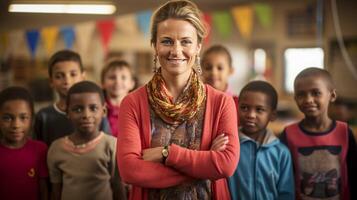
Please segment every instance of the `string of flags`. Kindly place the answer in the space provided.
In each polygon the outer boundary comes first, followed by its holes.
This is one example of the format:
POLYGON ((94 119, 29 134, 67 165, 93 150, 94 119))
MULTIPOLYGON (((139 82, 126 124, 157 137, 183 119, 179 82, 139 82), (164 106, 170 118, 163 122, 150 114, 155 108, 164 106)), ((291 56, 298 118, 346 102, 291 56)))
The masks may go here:
MULTIPOLYGON (((23 31, 20 34, 19 31, 0 34, 0 47, 8 52, 0 52, 5 56, 15 49, 19 42, 20 37, 24 37, 26 41, 30 54, 33 58, 36 57, 36 49, 41 41, 47 55, 50 56, 53 52, 59 39, 62 39, 66 48, 71 49, 75 46, 79 52, 87 51, 88 47, 95 31, 99 34, 104 52, 108 52, 110 42, 115 31, 120 31, 127 34, 131 34, 140 32, 145 36, 149 36, 150 30, 150 22, 152 11, 143 11, 135 14, 131 14, 110 19, 93 22, 80 23, 72 26, 54 27, 47 27, 40 29, 35 29, 23 31)), ((265 3, 254 3, 254 4, 234 6, 231 10, 217 11, 209 13, 204 13, 204 19, 210 30, 203 43, 209 43, 211 34, 213 27, 221 38, 228 38, 232 36, 233 30, 235 24, 243 39, 249 39, 252 33, 254 20, 255 15, 261 26, 266 29, 270 29, 272 25, 272 9, 270 5, 265 3)))

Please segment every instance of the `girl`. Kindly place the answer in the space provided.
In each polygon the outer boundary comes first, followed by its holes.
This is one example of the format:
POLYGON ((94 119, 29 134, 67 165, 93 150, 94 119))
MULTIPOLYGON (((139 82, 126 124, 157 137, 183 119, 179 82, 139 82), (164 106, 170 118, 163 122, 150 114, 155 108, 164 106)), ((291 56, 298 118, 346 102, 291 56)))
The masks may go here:
POLYGON ((88 81, 85 81, 74 84, 70 89, 68 93, 66 102, 67 106, 67 113, 68 117, 72 122, 76 130, 71 134, 53 142, 48 153, 48 163, 51 181, 53 185, 53 193, 52 195, 54 199, 63 199, 67 200, 74 199, 80 199, 84 200, 89 199, 103 199, 110 200, 116 198, 120 195, 120 199, 125 199, 120 183, 120 179, 115 176, 117 172, 115 163, 116 141, 114 137, 105 134, 99 130, 100 122, 106 112, 104 98, 101 88, 94 83, 88 81))
POLYGON ((28 91, 20 87, 11 87, 4 90, 0 93, 0 165, 0 195, 1 199, 10 199, 17 200, 28 199, 26 200, 48 199, 47 184, 48 172, 46 162, 47 146, 41 142, 32 140, 28 138, 31 128, 32 121, 34 114, 33 100, 28 91))
POLYGON ((203 78, 204 82, 210 85, 216 89, 225 93, 233 97, 236 107, 238 113, 238 96, 234 95, 230 88, 229 89, 228 80, 229 76, 232 75, 234 70, 232 66, 232 58, 230 53, 227 48, 221 45, 213 45, 204 52, 203 54, 201 63, 203 71, 203 78))
POLYGON ((106 65, 103 69, 101 74, 101 78, 102 86, 105 92, 105 97, 108 111, 107 116, 109 120, 111 131, 113 136, 117 136, 118 132, 118 110, 121 102, 124 97, 134 88, 135 84, 133 74, 130 66, 127 62, 120 60, 113 60, 106 65))
POLYGON ((203 78, 206 83, 210 85, 216 89, 231 95, 233 95, 228 86, 228 78, 233 72, 232 62, 232 58, 227 48, 221 45, 214 45, 209 48, 203 53, 202 60, 201 64, 203 69, 203 78))

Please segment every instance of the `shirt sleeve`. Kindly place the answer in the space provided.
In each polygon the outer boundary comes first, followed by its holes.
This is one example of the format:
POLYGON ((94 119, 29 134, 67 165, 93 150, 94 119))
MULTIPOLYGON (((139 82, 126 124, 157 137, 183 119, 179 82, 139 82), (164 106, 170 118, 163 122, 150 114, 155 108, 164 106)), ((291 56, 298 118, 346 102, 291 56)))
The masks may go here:
POLYGON ((283 146, 281 147, 284 147, 282 155, 280 159, 280 171, 279 180, 277 185, 278 197, 279 200, 293 199, 295 198, 294 177, 292 166, 292 159, 289 150, 283 146))
POLYGON ((159 163, 150 162, 142 160, 142 143, 144 143, 140 136, 141 134, 138 123, 145 123, 138 116, 138 108, 136 108, 135 100, 127 96, 121 104, 121 108, 119 111, 119 120, 120 124, 118 128, 117 159, 120 175, 124 182, 137 186, 147 188, 165 188, 181 184, 187 181, 193 180, 192 178, 181 173, 172 168, 159 163))
POLYGON ((42 143, 39 146, 39 177, 42 178, 46 178, 50 175, 48 173, 47 162, 47 151, 48 149, 46 144, 42 143))
MULTIPOLYGON (((212 116, 213 121, 217 120, 218 124, 217 132, 226 134, 229 139, 226 149, 222 151, 213 151, 209 150, 203 151, 191 150, 174 144, 170 145, 170 150, 169 155, 166 161, 166 165, 174 168, 183 173, 195 178, 215 180, 232 176, 237 166, 239 158, 239 153, 240 149, 238 135, 237 118, 235 106, 234 102, 232 98, 225 98, 219 106, 220 111, 216 113, 212 112, 207 114, 215 115, 217 116, 212 116)), ((208 134, 212 130, 207 131, 201 134, 208 134)))
POLYGON ((50 178, 51 183, 61 183, 62 181, 62 172, 58 167, 58 162, 57 158, 58 150, 57 142, 59 141, 55 141, 50 147, 48 151, 47 158, 47 162, 50 178))
POLYGON ((349 185, 350 191, 351 199, 357 199, 357 192, 355 188, 357 188, 357 148, 356 141, 354 137, 353 131, 349 128, 349 140, 347 156, 346 160, 347 160, 348 175, 349 181, 350 187, 349 185))

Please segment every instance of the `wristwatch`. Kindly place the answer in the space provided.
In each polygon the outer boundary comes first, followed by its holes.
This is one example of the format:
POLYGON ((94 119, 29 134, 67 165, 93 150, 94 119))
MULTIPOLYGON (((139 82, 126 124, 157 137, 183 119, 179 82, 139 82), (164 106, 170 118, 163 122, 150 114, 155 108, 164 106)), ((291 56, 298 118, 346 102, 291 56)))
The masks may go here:
POLYGON ((164 145, 164 149, 163 147, 161 154, 162 152, 163 161, 164 165, 169 154, 169 152, 168 145, 166 145, 165 147, 164 145))

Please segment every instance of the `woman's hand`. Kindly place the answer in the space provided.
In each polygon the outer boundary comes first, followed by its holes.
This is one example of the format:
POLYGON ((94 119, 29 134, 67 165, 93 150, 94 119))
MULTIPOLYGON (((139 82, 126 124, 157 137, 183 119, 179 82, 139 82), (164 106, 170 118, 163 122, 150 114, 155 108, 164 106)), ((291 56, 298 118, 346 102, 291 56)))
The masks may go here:
POLYGON ((164 147, 153 147, 155 148, 150 148, 143 150, 143 154, 142 156, 143 160, 148 161, 157 162, 161 163, 163 161, 162 152, 162 151, 164 147))
POLYGON ((225 134, 221 134, 217 136, 212 143, 210 150, 217 151, 222 151, 226 149, 226 145, 229 141, 228 136, 225 135, 225 134))

